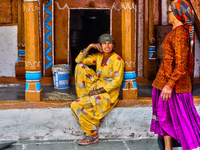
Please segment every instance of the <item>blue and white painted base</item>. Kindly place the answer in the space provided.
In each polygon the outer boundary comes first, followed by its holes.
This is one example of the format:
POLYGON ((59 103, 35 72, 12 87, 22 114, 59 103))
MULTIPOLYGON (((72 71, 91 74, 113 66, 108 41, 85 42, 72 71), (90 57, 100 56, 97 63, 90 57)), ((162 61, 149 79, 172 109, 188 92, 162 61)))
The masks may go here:
POLYGON ((26 78, 25 91, 28 92, 41 92, 41 83, 40 85, 41 76, 42 76, 40 71, 26 71, 25 78, 26 78), (31 91, 29 88, 30 86, 31 88, 31 84, 33 88, 33 84, 35 86, 31 91))
POLYGON ((149 46, 149 59, 155 60, 157 58, 153 58, 154 53, 156 53, 156 49, 155 46, 149 46))
POLYGON ((124 78, 122 85, 122 89, 125 90, 137 90, 136 76, 137 76, 135 72, 136 71, 132 71, 130 72, 124 72, 123 80, 124 78), (130 88, 128 88, 126 87, 128 83, 129 85, 130 83, 130 88))

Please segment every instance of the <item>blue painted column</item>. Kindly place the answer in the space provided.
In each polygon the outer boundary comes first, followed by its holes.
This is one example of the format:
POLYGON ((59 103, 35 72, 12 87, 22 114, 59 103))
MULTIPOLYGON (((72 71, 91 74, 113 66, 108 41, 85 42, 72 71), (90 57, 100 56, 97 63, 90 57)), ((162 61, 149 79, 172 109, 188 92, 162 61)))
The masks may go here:
POLYGON ((25 41, 26 45, 25 50, 26 50, 25 57, 25 69, 26 73, 25 76, 26 80, 25 93, 25 97, 26 101, 40 101, 42 98, 41 78, 41 65, 39 49, 39 10, 38 1, 36 0, 24 0, 23 8, 24 12, 25 33, 25 41))

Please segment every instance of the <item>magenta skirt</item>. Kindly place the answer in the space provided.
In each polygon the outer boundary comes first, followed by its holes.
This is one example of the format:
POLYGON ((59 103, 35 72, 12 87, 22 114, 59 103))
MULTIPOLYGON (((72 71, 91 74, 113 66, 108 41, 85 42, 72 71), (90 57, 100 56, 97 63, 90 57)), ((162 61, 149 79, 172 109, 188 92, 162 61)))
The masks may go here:
POLYGON ((184 150, 200 150, 200 117, 198 114, 194 105, 193 97, 191 92, 187 93, 183 93, 177 94, 173 89, 171 98, 167 101, 163 101, 160 96, 162 91, 159 90, 154 87, 153 86, 152 95, 152 105, 153 115, 151 125, 151 132, 153 132, 161 137, 164 136, 169 135, 178 141, 179 141, 183 149, 184 150))

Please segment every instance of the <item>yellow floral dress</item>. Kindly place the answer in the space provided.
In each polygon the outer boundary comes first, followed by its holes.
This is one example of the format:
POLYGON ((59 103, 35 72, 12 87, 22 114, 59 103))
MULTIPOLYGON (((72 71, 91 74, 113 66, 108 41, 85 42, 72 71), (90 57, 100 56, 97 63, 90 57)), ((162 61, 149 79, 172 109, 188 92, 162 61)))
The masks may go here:
POLYGON ((76 91, 78 98, 76 101, 71 104, 71 109, 81 128, 86 134, 88 136, 96 134, 96 127, 101 123, 103 118, 110 112, 117 103, 119 99, 118 98, 120 88, 123 78, 124 62, 120 56, 115 53, 113 53, 107 60, 106 62, 102 67, 103 53, 99 53, 88 55, 82 50, 76 58, 77 65, 75 69, 75 77, 76 91), (105 93, 101 93, 97 95, 89 96, 87 95, 91 90, 95 90, 100 88, 103 87, 106 91, 105 93), (96 72, 88 67, 87 65, 96 65, 96 72))

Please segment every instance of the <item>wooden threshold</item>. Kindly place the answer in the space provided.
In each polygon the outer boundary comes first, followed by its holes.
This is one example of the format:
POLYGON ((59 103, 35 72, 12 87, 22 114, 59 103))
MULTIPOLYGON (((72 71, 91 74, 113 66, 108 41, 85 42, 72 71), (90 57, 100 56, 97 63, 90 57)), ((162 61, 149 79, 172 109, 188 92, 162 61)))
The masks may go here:
MULTIPOLYGON (((39 102, 31 102, 23 100, 7 100, 3 101, 0 101, 0 110, 18 109, 40 109, 57 108, 70 108, 70 105, 73 100, 68 100, 70 101, 64 100, 43 100, 39 102)), ((116 107, 151 107, 152 105, 151 97, 143 97, 136 100, 119 100, 118 105, 117 103, 116 107)), ((196 106, 200 106, 200 96, 193 96, 194 100, 195 107, 196 106)))

